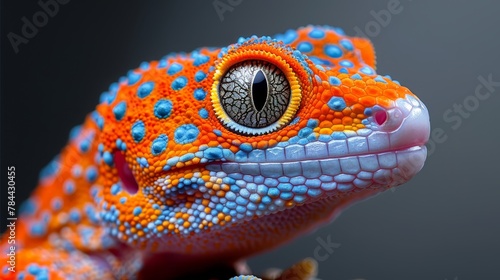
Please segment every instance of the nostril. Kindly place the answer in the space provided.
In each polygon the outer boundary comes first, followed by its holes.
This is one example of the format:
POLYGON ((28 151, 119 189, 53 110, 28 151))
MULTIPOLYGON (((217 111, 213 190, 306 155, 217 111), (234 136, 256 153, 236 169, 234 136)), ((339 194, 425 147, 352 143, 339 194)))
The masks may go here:
POLYGON ((136 180, 135 179, 132 172, 127 163, 124 156, 121 152, 117 151, 114 154, 114 162, 115 166, 117 169, 118 175, 122 183, 122 185, 123 189, 127 191, 128 193, 133 194, 137 193, 139 187, 136 180))
POLYGON ((376 122, 378 125, 382 125, 387 121, 388 117, 388 115, 386 111, 380 110, 382 111, 377 111, 374 116, 374 118, 376 122))

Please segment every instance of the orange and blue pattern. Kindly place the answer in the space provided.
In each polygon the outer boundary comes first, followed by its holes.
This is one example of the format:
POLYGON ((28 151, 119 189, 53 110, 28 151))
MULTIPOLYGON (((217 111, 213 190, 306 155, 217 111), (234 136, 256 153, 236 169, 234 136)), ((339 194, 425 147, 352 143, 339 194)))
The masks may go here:
MULTIPOLYGON (((207 263, 230 262, 273 248, 330 220, 349 204, 406 182, 422 168, 426 154, 425 144, 429 136, 429 122, 427 110, 421 101, 408 89, 389 77, 378 75, 375 70, 375 52, 367 39, 347 37, 341 29, 324 26, 308 26, 271 37, 240 38, 237 43, 224 48, 201 48, 189 53, 171 54, 157 61, 143 63, 113 84, 101 97, 101 102, 82 125, 72 130, 68 146, 41 172, 40 184, 24 206, 18 229, 16 275, 3 268, 3 277, 7 279, 92 279, 135 278, 145 266, 150 256, 179 256, 207 263)), ((1 249, 9 248, 4 239, 1 249)), ((163 266, 168 269, 169 262, 167 258, 163 266)))

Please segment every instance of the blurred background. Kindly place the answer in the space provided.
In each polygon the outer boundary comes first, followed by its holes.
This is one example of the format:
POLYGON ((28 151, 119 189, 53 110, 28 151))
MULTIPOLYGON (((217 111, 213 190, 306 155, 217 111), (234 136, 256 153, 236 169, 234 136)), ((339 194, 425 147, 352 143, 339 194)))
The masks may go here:
POLYGON ((287 245, 249 259, 252 270, 258 272, 270 267, 286 267, 303 258, 314 257, 319 263, 319 278, 339 280, 364 279, 372 280, 383 279, 500 279, 500 133, 499 118, 495 115, 500 104, 500 30, 500 1, 413 1, 409 0, 353 1, 272 1, 238 0, 183 1, 82 1, 60 0, 59 9, 44 17, 40 12, 44 8, 36 1, 1 1, 1 146, 2 192, 1 223, 4 230, 6 206, 6 166, 16 166, 17 203, 25 200, 36 184, 39 170, 55 156, 65 144, 70 129, 83 121, 86 114, 94 109, 100 95, 110 84, 143 61, 156 60, 170 52, 189 51, 201 46, 225 46, 234 42, 241 36, 276 34, 308 24, 340 26, 349 35, 365 36, 373 41, 377 54, 377 73, 390 75, 412 90, 427 106, 430 112, 432 129, 428 160, 422 171, 410 182, 394 191, 390 191, 347 209, 334 222, 292 242, 287 245), (34 15, 40 27, 23 37, 24 20, 33 21, 34 15))

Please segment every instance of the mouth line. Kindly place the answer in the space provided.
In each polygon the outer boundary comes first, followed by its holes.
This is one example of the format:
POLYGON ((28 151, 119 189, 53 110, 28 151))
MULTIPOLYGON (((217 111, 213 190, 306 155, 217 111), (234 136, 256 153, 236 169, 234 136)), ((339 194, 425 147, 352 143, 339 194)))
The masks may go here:
POLYGON ((357 153, 348 154, 343 156, 337 157, 320 157, 322 158, 314 157, 307 157, 300 159, 277 161, 252 162, 250 161, 241 162, 237 161, 222 161, 220 160, 208 162, 203 164, 193 165, 194 166, 202 166, 202 167, 211 165, 216 164, 250 164, 269 163, 269 164, 273 163, 277 164, 282 163, 293 163, 305 161, 317 161, 335 159, 339 160, 348 158, 357 157, 376 155, 386 154, 386 153, 409 152, 421 150, 425 146, 425 142, 421 144, 415 144, 411 145, 403 146, 399 148, 389 149, 371 152, 357 153))

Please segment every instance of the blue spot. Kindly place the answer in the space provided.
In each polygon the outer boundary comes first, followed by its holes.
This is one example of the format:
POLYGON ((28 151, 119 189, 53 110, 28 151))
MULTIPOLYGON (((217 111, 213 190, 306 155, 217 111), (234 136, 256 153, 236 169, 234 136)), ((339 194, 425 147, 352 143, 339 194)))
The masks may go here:
POLYGON ((120 185, 116 183, 117 184, 114 184, 112 185, 110 190, 113 195, 115 195, 121 191, 121 189, 120 185))
POLYGON ((80 177, 82 170, 81 166, 77 164, 75 164, 72 169, 72 173, 73 177, 77 177, 76 178, 80 177))
POLYGON ((183 66, 182 65, 177 63, 172 63, 167 72, 170 75, 174 75, 180 72, 183 68, 183 66))
POLYGON ((139 207, 135 207, 133 211, 133 215, 137 216, 138 215, 142 212, 142 208, 138 206, 139 207))
POLYGON ((109 97, 108 102, 110 105, 113 102, 115 97, 116 97, 116 93, 117 93, 119 88, 119 84, 115 82, 111 84, 110 85, 108 89, 110 93, 108 97, 109 97))
POLYGON ((179 90, 185 87, 186 86, 188 81, 186 77, 182 76, 178 76, 172 83, 171 86, 173 90, 179 90))
POLYGON ((375 73, 373 69, 372 68, 368 66, 365 66, 361 68, 360 71, 361 72, 368 75, 373 75, 375 73))
POLYGON ((311 128, 307 127, 300 129, 298 135, 301 138, 305 138, 310 135, 313 131, 311 128))
POLYGON ((76 138, 80 133, 82 128, 81 125, 76 125, 78 126, 74 126, 70 131, 69 135, 69 139, 72 140, 76 138))
POLYGON ((179 159, 180 162, 186 162, 194 158, 196 156, 192 153, 189 153, 182 155, 179 159))
POLYGON ((134 71, 129 71, 127 75, 128 83, 128 85, 132 85, 136 83, 141 79, 142 75, 137 73, 132 72, 134 71))
POLYGON ((362 78, 359 74, 355 73, 357 74, 352 75, 350 78, 354 80, 362 80, 362 78))
POLYGON ((64 192, 66 195, 70 195, 74 193, 75 191, 75 187, 74 183, 70 180, 66 180, 68 181, 65 181, 63 188, 64 188, 64 192))
POLYGON ((213 133, 218 136, 222 136, 222 132, 219 130, 215 129, 214 128, 213 133))
POLYGON ((209 61, 209 57, 205 55, 201 54, 196 54, 194 60, 193 65, 195 66, 199 66, 204 64, 208 62, 209 61))
POLYGON ((341 80, 340 79, 336 77, 330 76, 329 79, 329 83, 332 85, 337 86, 341 84, 341 80))
POLYGON ((296 31, 291 29, 287 31, 286 31, 282 38, 282 40, 285 44, 289 44, 296 40, 296 39, 298 36, 296 31))
POLYGON ((206 91, 201 88, 199 88, 194 91, 194 98, 199 101, 200 101, 204 100, 207 94, 206 91))
POLYGON ((345 34, 345 32, 343 31, 344 30, 338 27, 333 27, 333 29, 337 34, 342 35, 344 36, 345 34))
POLYGON ((158 155, 165 151, 167 146, 168 141, 168 137, 165 134, 161 134, 153 141, 151 147, 151 151, 153 155, 158 155))
POLYGON ((161 59, 158 64, 157 67, 158 68, 165 68, 167 66, 167 62, 166 59, 161 59))
POLYGON ((155 105, 154 110, 154 114, 156 117, 161 119, 169 117, 171 113, 173 106, 172 102, 170 100, 166 99, 160 99, 155 105))
POLYGON ((339 69, 340 74, 341 73, 347 74, 350 72, 344 67, 343 67, 339 69))
POLYGON ((295 30, 291 29, 288 30, 284 33, 286 34, 280 34, 276 35, 276 39, 279 40, 283 41, 283 43, 288 44, 292 43, 296 38, 297 40, 297 33, 295 30))
POLYGON ((93 120, 94 120, 97 125, 98 126, 100 130, 102 130, 104 125, 104 120, 102 116, 96 111, 93 111, 91 115, 93 120))
POLYGON ((84 153, 88 151, 90 147, 90 140, 86 139, 83 139, 80 143, 79 148, 82 153, 84 153))
POLYGON ((371 116, 373 112, 372 108, 367 108, 364 110, 364 114, 367 116, 371 116))
POLYGON ((121 197, 119 201, 122 205, 123 204, 127 201, 127 198, 125 197, 121 197))
POLYGON ((315 29, 317 28, 313 29, 309 34, 308 33, 309 37, 316 39, 320 39, 324 37, 325 35, 324 31, 320 29, 315 29))
POLYGON ((125 151, 126 149, 126 143, 125 143, 120 139, 118 138, 116 141, 116 148, 122 151, 125 151))
POLYGON ((201 108, 199 111, 199 114, 201 118, 206 119, 207 119, 209 115, 207 110, 205 108, 201 108))
POLYGON ((297 45, 297 49, 301 52, 311 52, 313 48, 312 44, 308 42, 302 42, 297 45))
POLYGON ((325 68, 321 65, 315 65, 315 67, 322 71, 325 71, 325 68))
POLYGON ((346 106, 346 104, 344 100, 342 98, 338 97, 332 97, 328 102, 327 104, 330 109, 334 110, 339 111, 343 110, 346 106))
POLYGON ((217 148, 213 147, 211 148, 209 148, 203 151, 204 155, 204 157, 210 160, 219 159, 223 157, 223 152, 221 148, 217 148))
POLYGON ((140 67, 140 69, 144 70, 148 70, 150 66, 151 65, 147 62, 145 61, 141 63, 139 67, 140 67))
POLYGON ((342 50, 338 47, 338 46, 329 44, 325 46, 324 49, 325 54, 329 56, 330 57, 334 58, 338 58, 342 56, 343 54, 342 50))
POLYGON ((132 125, 131 132, 133 138, 136 143, 140 142, 143 139, 145 135, 145 127, 144 123, 140 120, 138 120, 132 125))
POLYGON ((309 119, 307 123, 307 127, 312 128, 312 129, 317 127, 319 125, 319 121, 316 119, 309 119))
POLYGON ((151 82, 146 82, 140 85, 137 90, 137 96, 140 98, 144 98, 148 96, 152 91, 153 90, 155 85, 154 82, 149 81, 151 82))
POLYGON ((125 101, 123 101, 119 103, 113 108, 113 112, 116 120, 119 121, 122 119, 126 111, 127 105, 125 101))
POLYGON ((80 218, 81 218, 79 211, 76 208, 71 210, 69 216, 70 220, 71 220, 76 223, 80 222, 80 218))
POLYGON ((48 268, 44 267, 45 268, 41 268, 37 275, 36 280, 49 280, 49 272, 48 268))
POLYGON ((206 75, 202 70, 198 70, 200 71, 196 72, 195 76, 195 80, 196 82, 200 82, 204 80, 206 77, 206 75))
POLYGON ((247 143, 242 143, 239 147, 241 151, 247 152, 247 153, 252 151, 253 149, 251 144, 247 143))
POLYGON ((89 166, 86 170, 86 177, 87 181, 91 183, 95 181, 97 178, 97 171, 95 167, 93 166, 89 166))
POLYGON ((32 225, 30 229, 30 234, 33 236, 43 236, 46 232, 46 225, 43 223, 38 222, 33 224, 32 225))
POLYGON ((110 152, 106 151, 103 154, 103 160, 107 165, 112 166, 113 164, 113 156, 110 152))
POLYGON ((143 157, 139 157, 136 159, 139 164, 141 168, 145 168, 149 167, 149 165, 147 159, 143 157))
POLYGON ((56 211, 60 210, 62 207, 62 200, 58 197, 56 197, 52 199, 51 202, 52 209, 56 211))
POLYGON ((354 65, 351 61, 347 60, 343 60, 339 62, 340 65, 344 67, 352 68, 354 65))
POLYGON ((36 265, 34 264, 30 264, 27 269, 28 273, 33 274, 31 275, 36 275, 40 272, 40 268, 36 265))
POLYGON ((115 100, 117 93, 117 91, 110 91, 106 96, 106 100, 108 104, 110 104, 115 100))
POLYGON ((353 51, 353 46, 351 41, 347 39, 343 39, 340 41, 340 45, 345 49, 349 51, 353 51))
POLYGON ((24 214, 29 215, 34 214, 37 208, 36 205, 33 201, 32 199, 29 199, 27 200, 21 204, 20 209, 20 214, 24 214))
POLYGON ((326 71, 319 65, 332 66, 333 64, 331 62, 325 59, 322 59, 315 56, 310 56, 309 58, 315 65, 316 63, 316 67, 319 68, 318 66, 320 66, 322 69, 322 71, 326 71))
POLYGON ((199 130, 198 129, 195 125, 191 124, 184 124, 186 125, 182 125, 175 130, 174 135, 174 139, 176 143, 180 144, 184 144, 191 143, 196 140, 199 134, 199 130))

